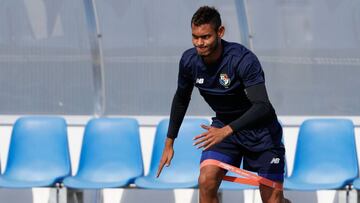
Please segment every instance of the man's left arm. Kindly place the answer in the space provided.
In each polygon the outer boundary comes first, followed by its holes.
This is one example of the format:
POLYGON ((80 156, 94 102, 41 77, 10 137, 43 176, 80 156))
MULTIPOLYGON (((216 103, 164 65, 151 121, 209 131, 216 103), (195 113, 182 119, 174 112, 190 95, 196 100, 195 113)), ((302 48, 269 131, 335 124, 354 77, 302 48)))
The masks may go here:
POLYGON ((237 68, 238 74, 242 81, 245 87, 245 92, 248 98, 252 105, 243 115, 229 124, 233 131, 238 131, 242 129, 248 128, 255 124, 264 120, 271 119, 275 117, 275 111, 272 106, 269 100, 265 85, 265 78, 263 70, 261 65, 258 59, 254 54, 250 52, 239 64, 237 68))
POLYGON ((222 128, 216 128, 209 126, 201 126, 207 131, 195 137, 194 140, 198 140, 193 144, 199 147, 205 150, 218 143, 222 141, 226 137, 230 135, 234 132, 248 127, 256 123, 260 120, 265 119, 274 115, 274 110, 268 98, 266 88, 264 82, 256 85, 251 86, 245 89, 248 98, 253 105, 241 116, 237 119, 222 128))
POLYGON ((240 130, 248 127, 255 124, 257 122, 264 119, 271 118, 275 113, 273 108, 268 98, 266 88, 264 83, 262 83, 252 86, 251 86, 245 89, 246 94, 252 105, 244 114, 237 119, 230 123, 229 125, 233 130, 234 131, 238 131, 240 130))

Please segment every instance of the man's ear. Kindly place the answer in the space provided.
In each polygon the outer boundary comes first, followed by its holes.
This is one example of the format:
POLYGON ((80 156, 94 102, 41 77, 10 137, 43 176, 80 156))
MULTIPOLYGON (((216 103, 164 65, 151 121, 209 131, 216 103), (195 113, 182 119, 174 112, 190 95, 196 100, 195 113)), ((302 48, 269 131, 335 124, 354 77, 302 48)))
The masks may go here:
POLYGON ((225 31, 225 27, 224 26, 220 26, 218 29, 217 33, 218 37, 222 38, 224 35, 225 31))

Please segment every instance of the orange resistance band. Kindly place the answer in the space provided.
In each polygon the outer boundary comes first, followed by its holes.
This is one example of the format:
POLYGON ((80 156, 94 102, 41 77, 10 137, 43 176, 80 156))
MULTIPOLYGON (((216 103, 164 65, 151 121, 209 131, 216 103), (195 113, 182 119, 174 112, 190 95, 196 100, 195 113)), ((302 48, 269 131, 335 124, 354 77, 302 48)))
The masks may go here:
POLYGON ((213 159, 206 159, 201 163, 200 168, 201 168, 208 165, 214 165, 237 174, 244 177, 244 178, 229 176, 224 176, 223 180, 242 184, 246 184, 255 186, 259 186, 259 184, 262 184, 279 190, 283 190, 283 186, 281 183, 275 182, 266 178, 257 175, 250 172, 233 166, 213 159))

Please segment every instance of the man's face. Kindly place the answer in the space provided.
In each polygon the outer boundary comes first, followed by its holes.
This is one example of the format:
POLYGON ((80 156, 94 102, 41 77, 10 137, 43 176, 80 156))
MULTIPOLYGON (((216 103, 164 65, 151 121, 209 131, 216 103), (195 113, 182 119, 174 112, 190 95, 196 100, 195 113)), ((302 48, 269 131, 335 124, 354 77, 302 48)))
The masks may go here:
POLYGON ((217 48, 219 43, 222 36, 222 35, 221 31, 217 30, 216 30, 209 24, 205 24, 198 26, 192 24, 191 29, 192 27, 192 42, 195 47, 196 47, 197 53, 201 56, 205 57, 211 55, 217 48))

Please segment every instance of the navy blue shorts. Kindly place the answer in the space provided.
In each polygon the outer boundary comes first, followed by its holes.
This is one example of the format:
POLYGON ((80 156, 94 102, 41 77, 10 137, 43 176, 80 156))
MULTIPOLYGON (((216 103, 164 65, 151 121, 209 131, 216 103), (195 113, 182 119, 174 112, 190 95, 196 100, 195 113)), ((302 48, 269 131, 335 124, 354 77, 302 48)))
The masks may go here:
MULTIPOLYGON (((234 166, 239 167, 242 161, 242 168, 250 171, 257 172, 259 176, 261 176, 277 182, 283 182, 284 177, 285 157, 285 149, 282 143, 282 129, 280 124, 276 120, 276 123, 272 124, 265 128, 261 129, 257 129, 252 131, 248 130, 239 132, 227 137, 220 143, 203 152, 202 154, 201 161, 208 159, 214 159, 234 166)), ((213 118, 212 126, 222 128, 224 124, 215 118, 213 118)))

